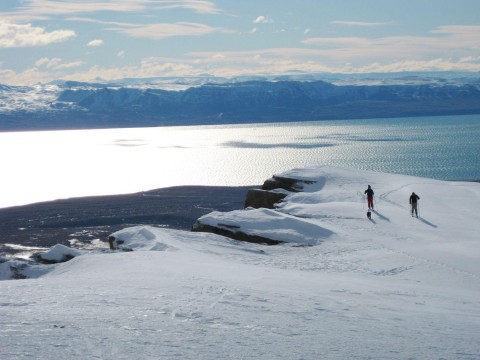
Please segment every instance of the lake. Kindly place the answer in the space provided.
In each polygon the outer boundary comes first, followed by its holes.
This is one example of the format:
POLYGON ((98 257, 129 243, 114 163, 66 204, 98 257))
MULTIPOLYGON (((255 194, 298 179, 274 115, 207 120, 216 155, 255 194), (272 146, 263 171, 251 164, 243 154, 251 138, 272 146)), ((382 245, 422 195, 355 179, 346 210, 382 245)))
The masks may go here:
POLYGON ((0 133, 1 169, 0 207, 5 207, 61 198, 95 195, 119 194, 179 185, 212 185, 233 186, 258 185, 274 174, 294 168, 318 165, 330 165, 419 176, 447 180, 480 180, 480 115, 423 117, 392 119, 379 119, 235 125, 195 126, 92 130, 28 132, 12 132, 0 133))

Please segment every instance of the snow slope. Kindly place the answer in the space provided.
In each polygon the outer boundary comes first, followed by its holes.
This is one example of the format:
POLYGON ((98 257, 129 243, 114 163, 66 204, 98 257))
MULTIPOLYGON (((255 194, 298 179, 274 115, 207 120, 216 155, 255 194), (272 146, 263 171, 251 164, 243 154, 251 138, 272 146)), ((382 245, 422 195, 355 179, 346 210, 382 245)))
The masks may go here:
MULTIPOLYGON (((0 358, 138 359, 480 359, 480 274, 479 215, 480 185, 475 183, 451 182, 330 167, 287 171, 282 176, 314 181, 303 192, 289 195, 277 210, 246 210, 223 214, 213 213, 200 220, 224 224, 230 221, 244 232, 261 230, 290 242, 275 247, 243 243, 212 234, 185 232, 145 226, 126 229, 114 234, 130 252, 92 252, 78 256, 66 263, 44 266, 36 279, 0 282, 0 358), (366 219, 362 193, 369 183, 376 193, 376 211, 371 222, 366 219), (411 218, 407 199, 413 190, 420 196, 420 218, 411 218)), ((29 275, 36 276, 36 269, 31 267, 29 275)))

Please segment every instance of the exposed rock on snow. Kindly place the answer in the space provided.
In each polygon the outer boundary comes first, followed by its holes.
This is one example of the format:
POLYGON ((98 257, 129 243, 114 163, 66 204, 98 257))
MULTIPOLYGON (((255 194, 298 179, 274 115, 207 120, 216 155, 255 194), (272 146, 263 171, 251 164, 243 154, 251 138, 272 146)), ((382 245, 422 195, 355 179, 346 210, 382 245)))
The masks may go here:
POLYGON ((113 248, 124 251, 142 250, 155 251, 164 251, 170 248, 166 244, 158 242, 155 234, 147 227, 133 227, 122 231, 120 235, 115 234, 111 236, 113 248))
MULTIPOLYGON (((101 358, 106 359, 158 358, 194 360, 227 359, 447 359, 470 360, 480 358, 480 255, 478 234, 480 230, 480 183, 440 181, 424 178, 327 167, 284 172, 281 177, 317 182, 305 184, 303 192, 292 192, 274 209, 251 209, 205 215, 202 223, 233 231, 317 246, 298 246, 287 244, 269 247, 235 240, 209 233, 182 231, 150 226, 127 228, 112 234, 128 252, 114 251, 79 256, 65 263, 41 266, 26 273, 31 281, 0 281, 0 359, 33 357, 67 359, 101 358), (376 202, 371 222, 365 217, 363 191, 368 183, 375 190, 376 202), (413 190, 421 197, 420 218, 410 217, 408 198, 413 190)), ((9 263, 0 261, 0 272, 9 263)))
POLYGON ((233 211, 229 213, 214 212, 203 216, 197 220, 192 229, 194 231, 209 232, 243 241, 273 245, 285 242, 292 242, 307 245, 317 245, 330 235, 330 231, 312 224, 308 220, 297 218, 268 209, 273 209, 290 194, 302 191, 316 185, 317 190, 323 186, 325 179, 316 173, 309 176, 308 171, 304 169, 302 175, 295 173, 286 176, 282 175, 275 175, 264 182, 261 190, 253 189, 248 191, 245 203, 246 211, 233 211), (258 208, 254 210, 249 208, 258 208))
POLYGON ((204 224, 197 221, 193 226, 192 231, 197 232, 206 232, 215 234, 231 238, 237 240, 254 243, 270 245, 276 245, 281 243, 281 241, 270 239, 269 238, 253 234, 247 234, 244 232, 239 230, 239 227, 235 225, 219 224, 215 226, 211 225, 204 224))
POLYGON ((78 250, 65 246, 61 244, 56 244, 58 245, 53 246, 50 250, 44 253, 40 253, 36 255, 36 259, 37 257, 40 262, 51 264, 56 263, 65 262, 73 258, 82 254, 82 252, 78 250))
POLYGON ((277 244, 283 242, 288 242, 306 245, 317 245, 333 234, 328 230, 311 222, 307 219, 303 219, 276 211, 269 209, 248 209, 228 212, 227 213, 215 212, 205 215, 198 219, 193 228, 194 231, 208 231, 230 237, 234 239, 258 243, 277 244))
POLYGON ((258 189, 252 189, 247 192, 245 203, 245 208, 251 207, 254 208, 263 208, 274 209, 276 203, 280 202, 282 200, 286 197, 288 193, 286 192, 273 191, 269 191, 258 189))
POLYGON ((305 184, 311 184, 315 182, 315 180, 305 180, 286 177, 284 176, 275 175, 271 178, 266 180, 261 188, 264 190, 283 189, 294 192, 301 191, 303 190, 305 184))

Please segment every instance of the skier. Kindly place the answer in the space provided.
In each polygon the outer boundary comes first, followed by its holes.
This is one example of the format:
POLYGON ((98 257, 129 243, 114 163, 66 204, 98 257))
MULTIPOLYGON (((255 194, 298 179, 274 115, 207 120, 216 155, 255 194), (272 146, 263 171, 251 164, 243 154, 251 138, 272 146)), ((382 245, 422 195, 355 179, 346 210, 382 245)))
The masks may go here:
POLYGON ((364 194, 367 194, 368 208, 373 210, 374 209, 373 200, 374 192, 371 187, 369 184, 367 190, 364 191, 364 194))
POLYGON ((409 199, 409 203, 411 204, 411 210, 412 218, 414 215, 414 211, 417 218, 418 216, 418 211, 417 200, 418 200, 421 198, 414 192, 413 191, 409 199))

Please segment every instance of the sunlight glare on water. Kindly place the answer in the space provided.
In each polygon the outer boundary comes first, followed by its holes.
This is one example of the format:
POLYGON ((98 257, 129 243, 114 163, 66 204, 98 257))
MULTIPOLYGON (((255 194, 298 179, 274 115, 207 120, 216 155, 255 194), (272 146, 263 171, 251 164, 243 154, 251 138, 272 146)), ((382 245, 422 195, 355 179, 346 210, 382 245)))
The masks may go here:
POLYGON ((68 197, 127 193, 180 185, 204 185, 227 186, 259 185, 274 174, 291 169, 317 165, 332 165, 384 172, 389 172, 451 180, 480 180, 480 146, 478 140, 480 133, 480 115, 437 117, 263 124, 172 127, 90 130, 0 133, 0 149, 3 155, 0 161, 2 171, 0 207, 16 205, 68 197))

